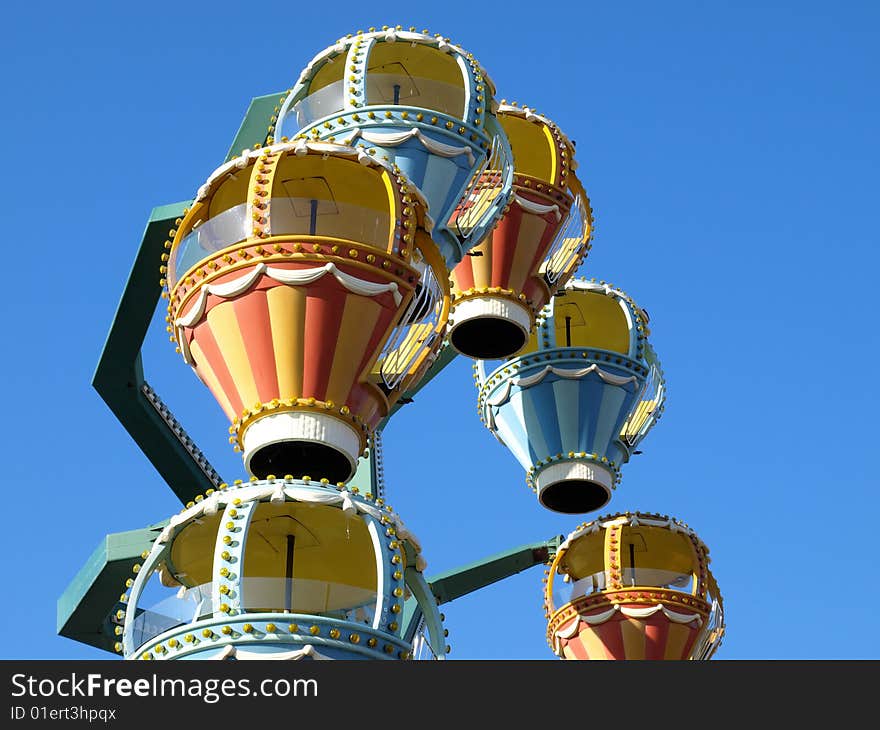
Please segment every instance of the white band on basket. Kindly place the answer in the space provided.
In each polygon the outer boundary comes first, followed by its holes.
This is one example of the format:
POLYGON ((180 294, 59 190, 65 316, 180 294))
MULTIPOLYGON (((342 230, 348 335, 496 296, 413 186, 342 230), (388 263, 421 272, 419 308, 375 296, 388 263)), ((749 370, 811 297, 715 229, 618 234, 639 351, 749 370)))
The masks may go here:
POLYGON ((527 307, 504 297, 485 296, 465 299, 454 305, 454 310, 450 318, 452 331, 464 322, 482 318, 489 318, 505 320, 514 324, 522 330, 527 339, 533 322, 530 311, 527 307))
POLYGON ((599 485, 605 489, 610 500, 613 481, 613 475, 611 471, 602 466, 591 462, 571 461, 550 464, 537 473, 534 481, 539 498, 546 488, 554 484, 569 481, 588 481, 599 485))
POLYGON ((349 462, 354 473, 361 450, 359 434, 356 430, 339 419, 331 416, 319 413, 293 411, 269 414, 255 421, 249 425, 242 438, 245 468, 250 472, 250 462, 255 452, 268 445, 290 441, 311 442, 328 446, 340 452, 349 462))

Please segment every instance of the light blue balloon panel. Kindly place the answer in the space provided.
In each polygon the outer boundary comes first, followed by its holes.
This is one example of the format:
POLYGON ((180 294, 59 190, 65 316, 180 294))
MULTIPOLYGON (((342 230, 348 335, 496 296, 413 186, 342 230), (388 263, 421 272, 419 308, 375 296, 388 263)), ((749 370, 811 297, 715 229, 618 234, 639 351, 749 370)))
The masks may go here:
POLYGON ((487 374, 484 360, 474 365, 481 417, 488 429, 508 448, 527 471, 527 482, 546 508, 563 513, 584 513, 599 509, 608 502, 621 477, 620 470, 664 410, 665 386, 659 362, 648 342, 648 315, 621 291, 604 282, 573 280, 551 300, 538 318, 535 332, 525 349, 487 374))
POLYGON ((397 27, 349 36, 314 57, 281 107, 275 129, 275 142, 302 137, 359 147, 405 175, 417 187, 428 204, 433 236, 450 269, 495 225, 512 195, 513 167, 509 143, 495 116, 494 85, 472 56, 444 38, 397 27))

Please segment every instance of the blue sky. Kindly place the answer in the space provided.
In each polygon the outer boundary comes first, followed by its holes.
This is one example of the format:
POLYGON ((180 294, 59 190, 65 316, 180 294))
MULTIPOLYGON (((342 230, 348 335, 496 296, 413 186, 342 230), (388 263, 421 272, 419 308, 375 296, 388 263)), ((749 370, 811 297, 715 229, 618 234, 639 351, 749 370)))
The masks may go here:
MULTIPOLYGON (((555 120, 576 143, 580 174, 598 219, 593 249, 579 273, 614 282, 651 313, 653 342, 670 386, 666 413, 629 464, 607 512, 637 509, 674 515, 689 523, 709 545, 727 613, 728 633, 717 659, 878 658, 880 639, 868 626, 880 599, 872 521, 878 505, 874 431, 878 402, 873 366, 880 354, 874 319, 876 286, 880 45, 876 41, 880 6, 871 2, 727 2, 520 4, 469 6, 395 2, 371 12, 359 4, 280 6, 154 2, 146 6, 115 3, 20 5, 4 10, 2 131, 10 167, 0 183, 6 203, 5 350, 0 366, 4 402, 6 594, 0 614, 10 627, 1 658, 95 658, 109 656, 55 635, 55 601, 105 533, 143 527, 180 509, 173 495, 90 386, 91 376, 150 211, 155 206, 190 198, 225 155, 252 97, 288 88, 315 53, 356 29, 398 23, 442 33, 475 54, 496 82, 499 97, 527 104, 555 120)), ((538 505, 517 462, 479 423, 469 361, 459 358, 392 420, 385 433, 389 501, 423 542, 430 574, 573 529, 582 519, 547 512, 538 505)), ((545 640, 539 567, 444 607, 454 658, 553 659, 545 640)), ((219 408, 174 353, 157 319, 145 348, 146 374, 226 480, 244 477, 219 408)))

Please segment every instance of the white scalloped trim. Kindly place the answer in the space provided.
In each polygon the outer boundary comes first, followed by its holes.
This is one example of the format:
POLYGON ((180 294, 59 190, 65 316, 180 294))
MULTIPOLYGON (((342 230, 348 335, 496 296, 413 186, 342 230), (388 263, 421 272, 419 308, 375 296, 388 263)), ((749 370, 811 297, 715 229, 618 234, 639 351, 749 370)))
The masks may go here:
POLYGON ((574 636, 579 620, 591 626, 599 625, 608 621, 618 612, 629 618, 645 619, 661 611, 671 622, 683 624, 697 622, 698 626, 702 625, 702 618, 699 613, 689 614, 679 613, 671 610, 662 604, 640 608, 624 606, 617 604, 600 614, 586 615, 581 614, 566 629, 556 630, 555 636, 565 640, 574 636))
POLYGON ((346 144, 350 145, 359 137, 372 144, 390 147, 396 147, 411 139, 415 138, 430 152, 446 158, 451 158, 467 154, 469 166, 475 165, 475 157, 470 147, 449 145, 432 139, 423 134, 418 128, 412 128, 405 132, 384 133, 376 132, 365 132, 360 129, 355 130, 351 137, 346 140, 346 144))
POLYGON ((512 387, 517 386, 523 388, 527 388, 540 383, 551 373, 565 379, 580 379, 592 372, 596 372, 600 379, 611 385, 622 386, 639 380, 636 376, 618 376, 601 369, 596 363, 586 368, 572 370, 559 368, 549 365, 533 375, 509 379, 505 382, 504 386, 496 396, 485 400, 486 405, 496 407, 502 405, 509 398, 512 387))
POLYGON ((520 196, 514 192, 513 197, 513 201, 527 212, 539 215, 543 215, 553 211, 558 222, 561 218, 561 214, 559 206, 555 204, 549 205, 544 205, 531 201, 520 196))
POLYGON ((187 314, 175 320, 175 326, 189 328, 201 320, 204 314, 208 296, 213 295, 225 298, 237 297, 252 287, 264 275, 280 283, 293 286, 310 284, 331 273, 341 285, 349 291, 364 296, 377 296, 386 292, 391 292, 397 305, 401 304, 402 296, 395 281, 384 284, 364 280, 339 270, 335 263, 329 262, 320 267, 293 270, 270 267, 263 263, 259 263, 250 271, 232 280, 218 284, 206 284, 201 287, 196 301, 187 314))
POLYGON ((305 645, 302 649, 283 652, 264 653, 248 651, 229 644, 220 652, 211 658, 217 660, 224 660, 234 658, 238 660, 271 660, 292 661, 299 660, 309 657, 315 660, 332 660, 332 658, 319 652, 310 644, 305 645))

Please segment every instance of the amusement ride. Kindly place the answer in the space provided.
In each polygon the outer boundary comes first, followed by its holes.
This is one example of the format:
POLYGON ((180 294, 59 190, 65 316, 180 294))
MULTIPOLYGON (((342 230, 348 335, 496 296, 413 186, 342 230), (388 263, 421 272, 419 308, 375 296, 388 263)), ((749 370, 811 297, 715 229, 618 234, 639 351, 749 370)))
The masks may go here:
POLYGON ((573 516, 594 513, 609 504, 628 460, 664 411, 665 383, 644 310, 616 286, 574 276, 591 248, 592 208, 577 172, 574 144, 552 120, 528 107, 497 101, 495 85, 473 55, 439 34, 388 26, 346 36, 314 57, 291 90, 254 99, 225 161, 208 176, 191 201, 154 208, 92 383, 183 504, 183 511, 147 528, 107 536, 58 601, 59 634, 134 659, 443 659, 449 650, 440 605, 534 565, 544 564, 548 655, 566 659, 709 659, 724 634, 723 606, 706 547, 690 527, 669 515, 625 512, 594 518, 564 536, 518 549, 435 579, 426 576, 421 543, 386 501, 381 433, 390 418, 455 357, 472 359, 481 421, 522 466, 538 507, 573 516), (229 421, 229 442, 240 453, 247 478, 225 483, 142 374, 141 347, 160 297, 166 304, 167 332, 182 361, 211 392, 229 421))

